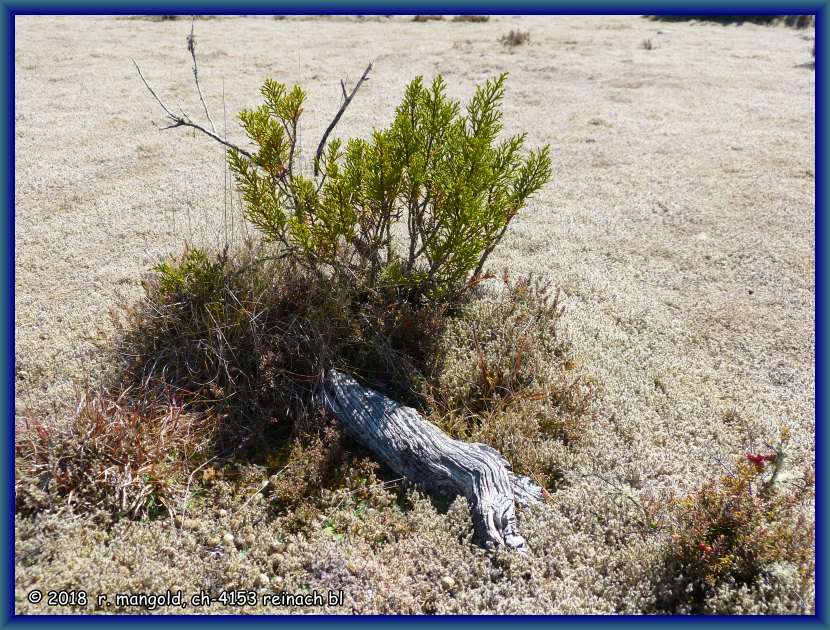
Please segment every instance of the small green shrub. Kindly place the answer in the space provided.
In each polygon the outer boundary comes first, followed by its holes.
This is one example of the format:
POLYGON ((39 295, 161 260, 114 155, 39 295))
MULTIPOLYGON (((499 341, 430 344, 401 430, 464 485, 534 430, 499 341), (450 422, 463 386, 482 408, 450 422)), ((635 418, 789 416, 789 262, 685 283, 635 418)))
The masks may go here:
POLYGON ((781 566, 793 567, 795 587, 803 596, 814 573, 814 524, 810 522, 807 515, 814 493, 814 484, 811 476, 784 483, 785 444, 788 436, 785 429, 780 445, 768 453, 748 453, 738 461, 734 471, 717 480, 705 482, 698 490, 674 502, 674 514, 670 524, 670 544, 667 555, 667 562, 671 576, 669 592, 662 595, 664 607, 676 609, 680 606, 689 606, 696 612, 707 610, 707 600, 724 584, 752 586, 781 566))
POLYGON ((41 479, 52 488, 44 494, 21 492, 20 507, 34 511, 51 496, 88 507, 94 505, 134 516, 153 516, 175 510, 170 501, 184 494, 182 479, 210 458, 245 460, 273 470, 272 454, 290 444, 289 463, 305 471, 276 486, 274 503, 288 505, 331 480, 337 447, 325 444, 325 421, 317 398, 320 379, 331 367, 355 374, 363 383, 405 403, 423 406, 419 384, 423 383, 448 312, 461 304, 447 304, 481 281, 483 264, 526 199, 546 181, 551 171, 547 147, 522 158, 523 134, 497 142, 506 74, 481 85, 462 116, 459 103, 447 99, 441 76, 427 89, 419 78, 410 84, 390 128, 374 131, 370 140, 332 141, 315 165, 319 180, 298 173, 297 131, 305 94, 268 80, 262 89, 265 105, 239 116, 257 151, 231 150, 227 156, 244 199, 247 217, 262 230, 266 243, 247 243, 241 250, 216 254, 190 248, 180 257, 158 263, 144 280, 145 298, 113 312, 117 334, 116 377, 101 394, 82 404, 58 444, 50 434, 36 431, 20 442, 21 480, 41 479), (409 238, 400 243, 393 237, 393 227, 400 222, 409 238))
POLYGON ((207 254, 201 249, 188 249, 181 262, 163 261, 152 268, 158 275, 158 288, 161 294, 165 296, 170 300, 193 298, 205 302, 215 299, 222 285, 222 261, 209 261, 207 254))
POLYGON ((446 97, 446 81, 439 75, 428 88, 420 76, 410 83, 390 127, 373 131, 370 139, 332 140, 314 165, 318 180, 298 173, 297 131, 306 95, 298 85, 291 88, 269 79, 260 91, 266 102, 257 109, 240 112, 241 123, 257 150, 248 156, 233 148, 227 155, 244 200, 246 216, 266 237, 281 244, 291 258, 317 274, 333 271, 367 288, 398 287, 407 298, 417 303, 422 297, 443 301, 459 296, 481 272, 486 261, 521 206, 550 178, 549 147, 521 156, 526 133, 496 141, 502 129, 500 106, 507 77, 506 73, 478 87, 463 116, 459 103, 446 97), (405 233, 401 243, 395 236, 396 225, 402 225, 405 233))

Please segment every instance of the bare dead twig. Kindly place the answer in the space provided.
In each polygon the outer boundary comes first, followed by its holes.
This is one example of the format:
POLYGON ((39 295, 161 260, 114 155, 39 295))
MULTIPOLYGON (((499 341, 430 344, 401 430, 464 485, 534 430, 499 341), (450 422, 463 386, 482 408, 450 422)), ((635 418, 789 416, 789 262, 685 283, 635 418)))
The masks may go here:
MULTIPOLYGON (((314 172, 315 178, 319 173, 319 163, 329 135, 339 121, 344 112, 363 83, 368 79, 368 75, 372 68, 372 63, 369 64, 352 91, 345 99, 334 118, 324 133, 317 149, 314 162, 314 172)), ((341 80, 341 89, 345 97, 345 85, 341 80)))
POLYGON ((195 49, 196 45, 196 41, 194 32, 195 24, 195 16, 192 16, 191 25, 191 31, 187 38, 187 44, 188 50, 191 54, 193 61, 193 70, 194 78, 197 90, 207 118, 210 123, 212 132, 216 133, 216 128, 205 101, 202 93, 199 81, 195 49))
POLYGON ((140 77, 145 86, 167 115, 167 116, 173 123, 161 129, 164 130, 182 126, 194 128, 198 130, 222 144, 237 151, 249 159, 253 159, 253 155, 244 149, 227 141, 205 128, 198 124, 193 122, 186 113, 182 111, 180 115, 173 113, 148 83, 136 61, 131 58, 131 60, 135 66, 140 77))
MULTIPOLYGON (((188 49, 191 53, 194 63, 193 70, 199 96, 212 129, 212 131, 193 121, 183 109, 179 106, 179 114, 174 113, 164 102, 145 78, 137 62, 131 58, 140 78, 149 92, 164 111, 171 123, 165 127, 160 128, 164 130, 182 126, 193 128, 212 138, 221 144, 234 150, 252 161, 254 157, 250 152, 228 141, 217 135, 215 125, 210 115, 202 94, 198 79, 198 71, 195 53, 195 37, 192 25, 190 34, 187 39, 188 49)), ((359 89, 366 80, 373 66, 370 62, 350 94, 346 95, 345 82, 341 80, 341 90, 344 97, 344 101, 323 135, 317 149, 314 162, 314 176, 319 176, 319 162, 329 135, 337 124, 359 89)), ((293 153, 293 140, 296 136, 296 126, 292 135, 292 155, 293 153)))

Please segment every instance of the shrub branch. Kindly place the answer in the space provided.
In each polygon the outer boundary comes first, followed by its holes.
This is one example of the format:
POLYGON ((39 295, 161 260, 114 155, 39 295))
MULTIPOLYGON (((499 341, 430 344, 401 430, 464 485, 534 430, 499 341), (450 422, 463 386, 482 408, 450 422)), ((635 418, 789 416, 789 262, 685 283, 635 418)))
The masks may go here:
POLYGON ((161 99, 145 78, 139 66, 135 60, 131 58, 142 81, 147 89, 164 111, 171 122, 171 124, 160 129, 165 130, 184 126, 193 128, 212 138, 221 144, 237 151, 249 159, 254 158, 251 153, 226 140, 195 122, 183 111, 179 114, 175 114, 161 99))
POLYGON ((195 24, 195 16, 192 16, 191 27, 191 31, 187 39, 187 44, 188 50, 191 54, 193 61, 193 72, 195 84, 207 118, 210 123, 212 132, 216 133, 216 128, 205 101, 201 89, 198 77, 198 69, 195 50, 196 41, 194 32, 195 24))
POLYGON ((341 80, 340 84, 344 100, 338 111, 324 133, 319 144, 315 155, 314 168, 314 176, 319 175, 319 163, 324 150, 329 135, 337 124, 350 103, 363 83, 368 79, 368 75, 372 68, 371 61, 349 95, 346 94, 345 83, 341 80))

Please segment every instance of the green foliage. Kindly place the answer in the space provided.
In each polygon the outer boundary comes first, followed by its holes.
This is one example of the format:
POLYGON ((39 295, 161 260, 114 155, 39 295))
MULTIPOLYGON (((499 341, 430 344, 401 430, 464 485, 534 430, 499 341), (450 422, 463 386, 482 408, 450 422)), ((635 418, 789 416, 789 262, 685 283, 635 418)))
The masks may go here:
POLYGON ((206 253, 199 249, 189 249, 181 261, 163 261, 152 268, 158 274, 159 292, 171 298, 184 294, 198 299, 204 302, 209 301, 215 297, 221 286, 223 277, 222 272, 222 266, 220 262, 210 261, 206 253))
POLYGON ((332 140, 315 163, 315 179, 297 173, 297 128, 306 94, 297 86, 289 91, 283 84, 268 80, 260 91, 266 102, 257 109, 240 112, 241 123, 257 150, 248 156, 232 148, 227 155, 244 201, 247 218, 270 239, 281 244, 295 260, 319 274, 329 271, 346 275, 369 287, 398 286, 410 297, 444 300, 459 296, 481 272, 485 262, 526 200, 549 180, 551 166, 548 147, 522 155, 526 133, 498 141, 502 128, 500 106, 507 77, 506 73, 479 86, 462 116, 460 104, 446 97, 446 81, 439 75, 428 88, 420 76, 410 83, 390 127, 373 131, 370 139, 332 140), (400 223, 406 228, 403 239, 396 239, 393 228, 400 223))

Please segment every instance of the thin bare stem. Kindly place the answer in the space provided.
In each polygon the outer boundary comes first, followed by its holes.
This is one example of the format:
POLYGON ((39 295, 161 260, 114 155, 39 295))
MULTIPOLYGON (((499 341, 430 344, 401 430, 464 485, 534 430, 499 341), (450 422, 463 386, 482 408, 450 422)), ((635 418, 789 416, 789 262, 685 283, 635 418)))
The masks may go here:
POLYGON ((249 159, 253 160, 253 155, 244 149, 223 139, 216 134, 193 122, 186 113, 177 114, 173 113, 157 94, 149 84, 143 75, 140 68, 135 60, 131 58, 136 68, 141 79, 145 86, 167 115, 172 124, 162 128, 164 130, 182 126, 194 128, 224 145, 237 151, 249 159))
POLYGON ((207 106, 201 90, 198 75, 198 70, 195 51, 196 41, 194 32, 195 24, 195 16, 192 16, 191 27, 191 31, 187 39, 187 44, 188 50, 191 54, 193 61, 193 70, 194 78, 197 90, 207 118, 210 123, 212 132, 216 133, 216 128, 207 106))
MULTIPOLYGON (((372 68, 372 63, 369 64, 352 91, 345 99, 334 118, 324 133, 316 151, 314 166, 314 172, 315 178, 319 173, 319 163, 329 135, 339 121, 344 112, 363 83, 368 79, 368 75, 372 68)), ((344 85, 341 81, 341 88, 345 97, 345 90, 344 85)))
MULTIPOLYGON (((223 184, 224 188, 223 195, 223 224, 225 239, 225 247, 228 243, 228 202, 229 198, 228 189, 228 166, 226 158, 223 162, 224 171, 223 174, 223 184)), ((225 90, 224 77, 222 77, 222 92, 223 114, 223 133, 225 141, 227 141, 227 112, 225 94, 225 90)), ((233 236, 233 228, 231 228, 231 236, 233 236)))

